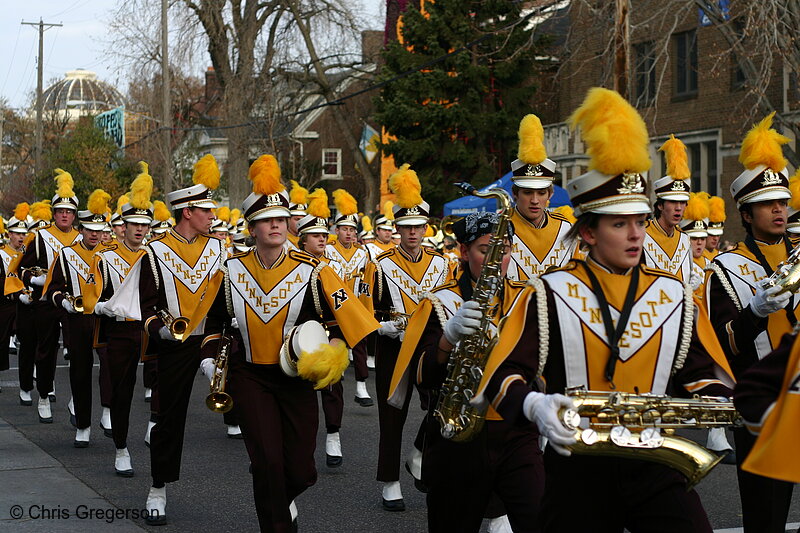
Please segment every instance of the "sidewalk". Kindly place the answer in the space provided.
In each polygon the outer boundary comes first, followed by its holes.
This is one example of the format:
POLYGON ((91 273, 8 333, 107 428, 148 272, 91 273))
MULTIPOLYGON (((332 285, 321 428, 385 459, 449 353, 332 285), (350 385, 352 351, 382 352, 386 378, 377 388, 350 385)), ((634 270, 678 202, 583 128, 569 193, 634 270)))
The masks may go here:
POLYGON ((64 466, 0 417, 0 532, 76 532, 87 533, 111 531, 116 532, 140 532, 145 531, 127 518, 144 511, 136 509, 125 510, 114 507, 99 494, 69 472, 64 466))

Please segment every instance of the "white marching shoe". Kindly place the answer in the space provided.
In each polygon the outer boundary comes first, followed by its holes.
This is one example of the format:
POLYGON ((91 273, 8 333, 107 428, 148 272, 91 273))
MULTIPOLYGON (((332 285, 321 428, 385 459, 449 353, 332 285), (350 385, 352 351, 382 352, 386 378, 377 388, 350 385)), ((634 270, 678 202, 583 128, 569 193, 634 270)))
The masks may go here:
POLYGON ((77 422, 75 413, 73 397, 71 396, 67 406, 70 414, 70 423, 73 427, 77 428, 77 422))
POLYGON ((30 391, 25 391, 21 389, 20 389, 19 393, 20 403, 21 405, 26 406, 31 406, 32 404, 32 399, 30 391))
POLYGON ((103 430, 106 437, 113 437, 112 428, 111 418, 110 413, 110 408, 106 407, 103 407, 101 416, 100 425, 103 430))
POLYGON ((370 407, 374 405, 374 403, 367 390, 365 381, 356 381, 356 389, 355 402, 364 407, 370 407))
POLYGON ((227 437, 233 439, 244 439, 239 425, 227 425, 227 437))
POLYGON ((152 394, 152 389, 150 388, 145 388, 144 400, 146 403, 150 403, 151 402, 152 394))
POLYGON ((487 531, 490 533, 514 533, 510 525, 507 515, 502 515, 502 516, 490 519, 487 531))
POLYGON ((148 515, 145 520, 148 525, 162 525, 166 524, 166 514, 165 510, 166 506, 166 487, 159 488, 151 487, 147 499, 145 507, 148 513, 148 515))
POLYGON ((373 355, 368 355, 367 358, 366 364, 368 369, 373 370, 375 369, 375 356, 373 355))
POLYGON ((83 429, 77 429, 75 438, 74 443, 74 447, 79 448, 85 448, 89 446, 89 442, 90 438, 91 429, 92 428, 88 427, 83 429))
POLYGON ((148 424, 144 440, 147 447, 150 447, 150 441, 151 431, 155 424, 151 419, 148 423, 148 424))
POLYGON ((329 467, 337 467, 341 466, 343 460, 342 457, 341 445, 339 432, 327 434, 326 441, 326 465, 329 467))
POLYGON ((399 481, 393 481, 384 483, 382 494, 382 505, 385 510, 393 512, 401 511, 405 511, 405 506, 399 481))
POLYGON ((38 414, 40 423, 52 423, 53 421, 50 404, 50 400, 46 397, 44 398, 40 398, 38 402, 38 414))
POLYGON ((116 475, 123 477, 133 477, 134 473, 130 459, 130 455, 127 448, 116 449, 115 468, 116 475))
POLYGON ((415 447, 413 447, 405 463, 405 469, 414 479, 415 488, 421 492, 426 493, 428 492, 427 487, 422 480, 422 467, 423 453, 415 447))

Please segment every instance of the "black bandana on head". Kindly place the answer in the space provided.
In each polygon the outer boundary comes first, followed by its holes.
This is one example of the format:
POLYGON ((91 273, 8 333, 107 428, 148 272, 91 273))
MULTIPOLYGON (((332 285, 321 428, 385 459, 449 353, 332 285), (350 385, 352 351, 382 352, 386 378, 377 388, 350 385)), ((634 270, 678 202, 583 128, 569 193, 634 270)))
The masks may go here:
MULTIPOLYGON (((470 214, 463 218, 453 223, 452 230, 456 237, 458 242, 466 245, 487 234, 492 233, 493 229, 500 219, 499 214, 492 212, 479 212, 470 214)), ((513 223, 509 221, 508 226, 508 237, 510 241, 514 233, 513 223)))

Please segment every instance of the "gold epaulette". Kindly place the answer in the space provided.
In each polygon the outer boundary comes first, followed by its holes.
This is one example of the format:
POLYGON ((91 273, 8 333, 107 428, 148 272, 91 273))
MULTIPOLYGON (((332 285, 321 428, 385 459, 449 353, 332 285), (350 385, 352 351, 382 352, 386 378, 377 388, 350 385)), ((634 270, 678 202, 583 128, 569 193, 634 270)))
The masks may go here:
POLYGON ((396 253, 397 247, 394 247, 379 254, 375 259, 376 262, 384 258, 394 254, 396 253))
POLYGON ((527 286, 527 281, 507 280, 507 281, 511 287, 518 288, 523 288, 527 286))
POLYGON ((305 263, 315 267, 321 262, 310 254, 306 252, 297 250, 289 250, 288 254, 290 258, 291 258, 299 262, 305 263))
POLYGON ((680 283, 684 283, 677 276, 662 270, 655 268, 650 267, 643 264, 639 264, 640 268, 642 272, 651 275, 662 277, 671 278, 680 283))
POLYGON ((433 293, 439 292, 439 291, 451 289, 458 286, 458 281, 454 279, 444 284, 438 286, 432 289, 430 292, 433 293))
POLYGON ((571 258, 567 263, 561 266, 549 267, 546 271, 547 274, 560 271, 571 271, 577 268, 578 264, 586 263, 581 259, 575 258, 571 258))
POLYGON ((238 252, 234 252, 228 259, 237 259, 245 256, 254 250, 250 250, 238 252))
POLYGON ((167 232, 164 232, 160 234, 156 234, 153 238, 148 239, 147 244, 163 239, 167 234, 167 232))
POLYGON ((548 216, 561 221, 563 222, 567 222, 571 224, 571 223, 563 214, 555 212, 548 212, 548 216))
POLYGON ((423 251, 426 253, 435 257, 445 257, 440 252, 431 248, 427 247, 422 247, 423 251))

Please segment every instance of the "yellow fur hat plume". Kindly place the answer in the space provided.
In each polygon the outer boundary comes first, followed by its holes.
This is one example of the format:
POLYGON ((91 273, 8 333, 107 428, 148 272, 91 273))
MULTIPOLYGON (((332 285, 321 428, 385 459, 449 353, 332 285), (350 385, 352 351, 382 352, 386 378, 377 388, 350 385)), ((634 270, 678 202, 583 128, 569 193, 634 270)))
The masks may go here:
MULTIPOLYGON (((152 177, 149 173, 149 168, 147 162, 141 161, 139 164, 141 169, 140 173, 131 184, 131 188, 129 202, 135 209, 149 209, 151 206, 151 197, 154 183, 152 177)), ((119 209, 119 201, 118 206, 119 209)))
POLYGON ((14 212, 13 217, 21 221, 25 221, 30 213, 31 207, 27 202, 23 202, 16 205, 14 212))
POLYGON ((789 188, 792 196, 789 202, 789 208, 800 211, 800 168, 795 173, 789 180, 789 188))
POLYGON ((315 389, 319 390, 339 381, 349 364, 348 348, 344 342, 339 339, 334 339, 329 343, 322 344, 315 352, 303 352, 297 362, 298 376, 315 383, 315 389))
POLYGON ((782 152, 781 146, 788 143, 789 139, 772 129, 773 118, 776 112, 772 112, 748 132, 742 143, 739 159, 746 169, 751 170, 761 164, 777 172, 782 170, 787 166, 787 161, 782 152))
POLYGON ((528 114, 522 120, 520 124, 518 134, 519 138, 518 159, 527 164, 538 165, 547 158, 544 142, 544 130, 540 120, 535 114, 528 114))
POLYGON ((56 197, 62 199, 70 199, 72 202, 59 201, 54 207, 72 207, 73 209, 77 209, 77 205, 73 204, 75 195, 74 188, 74 180, 70 173, 57 167, 55 170, 56 175, 54 179, 57 182, 56 197))
POLYGON ((423 200, 421 196, 421 185, 416 172, 410 169, 410 165, 406 163, 401 166, 395 173, 390 176, 388 183, 390 190, 396 195, 396 204, 403 208, 407 209, 417 205, 422 204, 423 200))
POLYGON ((720 196, 714 196, 709 199, 709 207, 710 209, 709 218, 712 223, 720 223, 726 221, 725 202, 720 196))
POLYGON ((217 208, 215 213, 216 219, 220 220, 227 223, 230 220, 231 212, 230 208, 227 206, 222 206, 217 208))
POLYGON ((34 202, 30 207, 30 215, 34 220, 45 221, 50 221, 52 218, 52 211, 49 199, 38 202, 34 202))
POLYGON ((230 211, 230 218, 229 223, 232 225, 236 225, 239 221, 241 218, 241 211, 235 208, 230 211))
POLYGON ((636 110, 618 92, 596 87, 591 89, 583 103, 568 119, 572 128, 581 126, 581 135, 587 146, 587 153, 590 157, 589 169, 613 176, 628 172, 641 173, 647 171, 651 165, 648 150, 648 135, 645 123, 636 110))
POLYGON ((122 208, 125 204, 129 203, 129 196, 126 194, 122 194, 118 199, 116 205, 116 213, 121 214, 122 210, 122 208))
POLYGON ((686 207, 684 214, 684 219, 695 221, 703 220, 709 218, 709 213, 710 209, 709 202, 702 193, 692 193, 686 207))
POLYGON ((369 232, 373 231, 373 227, 371 219, 367 216, 365 215, 361 217, 362 229, 363 232, 369 232))
POLYGON ((285 190, 284 185, 280 182, 281 172, 280 167, 276 159, 273 155, 266 154, 260 156, 250 167, 248 176, 253 185, 252 189, 255 194, 271 195, 285 190))
POLYGON ((668 140, 658 149, 664 152, 666 157, 666 173, 674 180, 684 180, 690 177, 690 171, 688 167, 688 158, 685 144, 672 134, 668 140))
POLYGON ((307 214, 320 218, 328 219, 331 215, 330 209, 328 203, 328 199, 327 192, 322 188, 317 188, 307 196, 308 205, 306 210, 307 214))
POLYGON ((307 203, 307 199, 309 192, 306 188, 302 187, 296 180, 290 180, 292 187, 290 191, 290 202, 293 204, 304 205, 307 203))
POLYGON ((108 204, 111 198, 111 195, 101 189, 95 189, 90 195, 87 202, 87 209, 96 215, 105 215, 109 208, 108 204))
POLYGON ((394 215, 393 211, 394 203, 388 199, 383 206, 383 214, 387 220, 392 221, 394 220, 394 215))
POLYGON ((201 184, 210 189, 214 190, 219 187, 220 179, 220 171, 215 158, 212 154, 207 154, 202 157, 194 164, 192 180, 194 184, 201 184))
POLYGON ((332 194, 337 212, 337 216, 342 215, 347 216, 357 214, 358 210, 357 206, 357 202, 353 196, 350 193, 343 189, 337 189, 332 194))
POLYGON ((171 214, 165 203, 162 201, 158 200, 154 202, 154 216, 153 216, 156 221, 163 222, 169 220, 171 216, 171 214))

